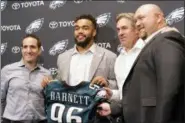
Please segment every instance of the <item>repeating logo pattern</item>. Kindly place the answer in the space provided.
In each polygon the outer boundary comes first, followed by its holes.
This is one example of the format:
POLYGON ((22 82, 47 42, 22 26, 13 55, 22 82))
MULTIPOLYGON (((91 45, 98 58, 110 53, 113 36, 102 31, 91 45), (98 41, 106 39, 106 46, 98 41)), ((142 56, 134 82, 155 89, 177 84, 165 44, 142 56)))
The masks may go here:
POLYGON ((30 34, 34 32, 36 32, 41 29, 42 26, 44 22, 44 18, 39 19, 35 20, 26 28, 25 32, 29 34, 30 34))
POLYGON ((17 2, 12 4, 12 8, 13 10, 17 10, 21 8, 27 8, 32 7, 43 6, 44 4, 44 2, 42 1, 26 1, 28 2, 23 2, 19 3, 17 2))
POLYGON ((74 0, 74 3, 79 4, 83 2, 83 0, 74 0))
POLYGON ((168 15, 166 18, 166 22, 170 25, 171 25, 180 21, 184 19, 184 7, 179 7, 181 8, 178 8, 174 10, 170 13, 168 15))
POLYGON ((74 0, 74 3, 79 4, 83 3, 84 2, 89 2, 93 0, 74 0))
MULTIPOLYGON (((24 11, 23 9, 27 10, 25 12, 29 11, 29 9, 25 8, 30 8, 31 12, 32 10, 31 9, 36 9, 33 7, 44 6, 45 4, 46 11, 50 11, 54 13, 56 12, 52 10, 57 10, 58 8, 59 14, 59 15, 53 16, 52 18, 42 17, 42 15, 38 16, 40 15, 36 13, 34 13, 36 15, 31 15, 32 13, 28 13, 29 17, 35 17, 37 18, 32 18, 33 20, 26 22, 27 17, 23 18, 20 18, 28 25, 20 25, 25 23, 14 23, 14 22, 10 23, 5 21, 3 21, 3 25, 1 25, 1 31, 4 33, 10 34, 11 39, 15 37, 11 35, 16 33, 17 37, 21 36, 20 34, 21 30, 26 33, 29 34, 37 32, 39 32, 41 29, 45 31, 46 30, 51 29, 50 31, 58 33, 55 29, 59 28, 63 28, 58 32, 60 33, 64 33, 68 34, 66 30, 71 29, 71 31, 74 24, 74 20, 64 20, 70 17, 75 15, 68 15, 68 11, 64 12, 67 14, 60 15, 60 11, 64 11, 67 10, 74 11, 69 8, 66 7, 68 7, 68 3, 70 3, 70 7, 71 5, 78 6, 83 6, 85 2, 89 2, 93 0, 73 0, 68 2, 67 0, 58 0, 48 1, 46 2, 42 0, 43 1, 29 1, 23 2, 25 1, 18 0, 14 2, 10 2, 6 0, 2 0, 4 1, 1 1, 1 10, 4 13, 10 11, 3 11, 6 9, 11 9, 15 14, 19 14, 19 12, 24 11), (62 19, 58 21, 57 22, 58 17, 62 19), (54 20, 49 20, 52 19, 54 20), (66 28, 69 27, 71 28, 66 28)), ((44 51, 50 55, 55 56, 61 53, 65 52, 68 46, 69 42, 70 39, 67 39, 63 40, 57 40, 52 45, 51 42, 44 42, 47 47, 46 48, 42 46, 41 47, 42 51, 44 51)), ((184 9, 185 7, 179 7, 173 8, 173 11, 169 12, 167 16, 166 17, 166 22, 170 25, 172 25, 181 21, 184 19, 184 9)), ((103 27, 109 24, 110 22, 111 17, 114 17, 113 12, 112 12, 108 10, 108 11, 97 14, 96 19, 97 23, 99 27, 103 27)), ((7 50, 9 43, 10 42, 6 42, 1 44, 1 54, 2 56, 5 52, 9 52, 12 54, 16 54, 21 53, 21 47, 19 46, 14 46, 7 50)), ((97 45, 102 47, 105 48, 111 49, 112 47, 110 41, 105 41, 101 42, 98 42, 97 45)), ((116 0, 115 3, 118 4, 126 4, 127 0, 116 0)), ((51 69, 49 70, 53 72, 53 74, 57 72, 57 68, 49 68, 51 69)), ((122 48, 121 45, 117 45, 117 51, 120 52, 122 48)), ((42 38, 44 38, 43 37, 47 39, 47 36, 37 35, 42 38)), ((17 17, 15 22, 18 20, 18 18, 17 17)), ((93 11, 91 14, 93 15, 93 11)))
POLYGON ((16 10, 20 9, 20 4, 18 3, 13 3, 12 5, 12 9, 16 10))
POLYGON ((2 31, 17 31, 21 30, 21 29, 20 25, 2 25, 1 28, 2 31))
POLYGON ((98 27, 102 27, 106 25, 109 21, 111 17, 111 13, 106 13, 102 14, 97 17, 96 16, 97 24, 100 26, 98 27))
POLYGON ((1 11, 2 11, 6 8, 7 4, 7 1, 1 1, 1 11))
POLYGON ((50 2, 49 7, 50 9, 54 10, 61 7, 65 4, 67 0, 54 0, 50 2))
POLYGON ((1 43, 1 56, 6 50, 7 46, 7 42, 5 43, 1 43))
POLYGON ((49 23, 49 27, 52 29, 56 29, 58 26, 58 22, 54 21, 52 21, 49 23))
POLYGON ((12 53, 16 54, 20 52, 21 48, 19 46, 15 46, 13 47, 12 48, 12 53))
POLYGON ((117 47, 117 52, 120 53, 123 48, 120 43, 117 47))
POLYGON ((117 0, 118 3, 125 3, 125 0, 117 0))
POLYGON ((49 24, 49 28, 53 29, 65 27, 70 27, 74 26, 74 21, 51 21, 49 24))
POLYGON ((68 39, 64 39, 66 40, 59 41, 50 48, 49 53, 50 55, 55 56, 57 54, 63 53, 66 49, 68 44, 68 39))
POLYGON ((111 48, 111 44, 108 42, 100 42, 102 43, 97 43, 98 46, 102 47, 108 49, 106 48, 111 48))

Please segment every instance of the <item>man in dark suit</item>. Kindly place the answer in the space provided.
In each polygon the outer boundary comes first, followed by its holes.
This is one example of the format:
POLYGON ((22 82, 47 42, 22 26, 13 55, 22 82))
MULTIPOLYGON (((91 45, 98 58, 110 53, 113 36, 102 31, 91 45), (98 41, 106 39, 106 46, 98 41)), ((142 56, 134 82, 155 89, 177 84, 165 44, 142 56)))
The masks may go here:
POLYGON ((124 119, 126 123, 184 123, 184 98, 185 66, 185 41, 181 34, 177 32, 173 31, 162 33, 162 32, 167 26, 165 20, 164 15, 161 9, 157 5, 151 4, 146 4, 141 6, 136 10, 135 17, 136 21, 136 25, 139 31, 140 38, 144 40, 146 44, 139 55, 134 64, 124 84, 122 93, 123 95, 122 102, 124 119))

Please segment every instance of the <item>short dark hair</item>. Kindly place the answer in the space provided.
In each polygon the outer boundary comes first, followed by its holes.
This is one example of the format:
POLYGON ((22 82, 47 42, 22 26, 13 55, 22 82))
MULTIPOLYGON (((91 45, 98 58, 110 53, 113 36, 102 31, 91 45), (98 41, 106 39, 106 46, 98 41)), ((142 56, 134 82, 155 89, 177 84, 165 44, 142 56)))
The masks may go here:
POLYGON ((97 30, 97 25, 96 20, 92 15, 88 14, 85 14, 81 15, 77 17, 76 17, 74 22, 76 23, 78 20, 82 19, 86 19, 91 21, 95 29, 97 30))
POLYGON ((37 44, 38 48, 41 48, 41 44, 42 46, 40 39, 37 35, 33 34, 27 34, 23 37, 22 42, 22 47, 23 45, 23 40, 29 37, 33 38, 37 40, 37 44))

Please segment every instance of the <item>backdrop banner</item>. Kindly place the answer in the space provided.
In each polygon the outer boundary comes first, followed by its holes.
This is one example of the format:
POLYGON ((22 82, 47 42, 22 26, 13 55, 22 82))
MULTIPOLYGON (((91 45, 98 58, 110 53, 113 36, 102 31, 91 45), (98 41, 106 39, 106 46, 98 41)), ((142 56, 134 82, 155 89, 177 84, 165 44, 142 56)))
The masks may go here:
POLYGON ((135 12, 138 7, 143 4, 149 3, 153 3, 159 5, 164 12, 167 22, 170 26, 175 27, 184 35, 184 1, 126 1, 122 0, 116 1, 104 1, 82 0, 73 0, 69 1, 65 0, 43 1, 7 1, 3 0, 5 1, 1 1, 1 41, 1 67, 6 65, 21 60, 21 42, 24 35, 33 33, 40 37, 42 44, 42 55, 40 61, 44 66, 49 69, 53 72, 56 71, 57 56, 62 53, 74 46, 74 40, 73 31, 74 21, 75 17, 84 14, 92 14, 97 20, 98 25, 99 29, 96 41, 99 46, 106 48, 116 53, 118 52, 119 46, 119 42, 117 38, 116 26, 115 19, 117 14, 124 12, 135 12))

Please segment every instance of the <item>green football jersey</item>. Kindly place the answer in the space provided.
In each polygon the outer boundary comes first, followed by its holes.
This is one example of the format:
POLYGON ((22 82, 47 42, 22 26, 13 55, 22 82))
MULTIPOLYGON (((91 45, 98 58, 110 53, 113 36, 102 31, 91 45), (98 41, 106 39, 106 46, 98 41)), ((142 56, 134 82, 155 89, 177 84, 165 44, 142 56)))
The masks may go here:
POLYGON ((50 83, 46 86, 44 90, 45 96, 45 104, 47 116, 48 123, 89 123, 95 116, 97 103, 98 104, 101 102, 107 100, 103 97, 105 97, 106 91, 101 88, 100 86, 96 85, 90 86, 90 82, 82 82, 76 86, 70 86, 65 83, 66 82, 61 82, 56 80, 56 81, 50 83))

